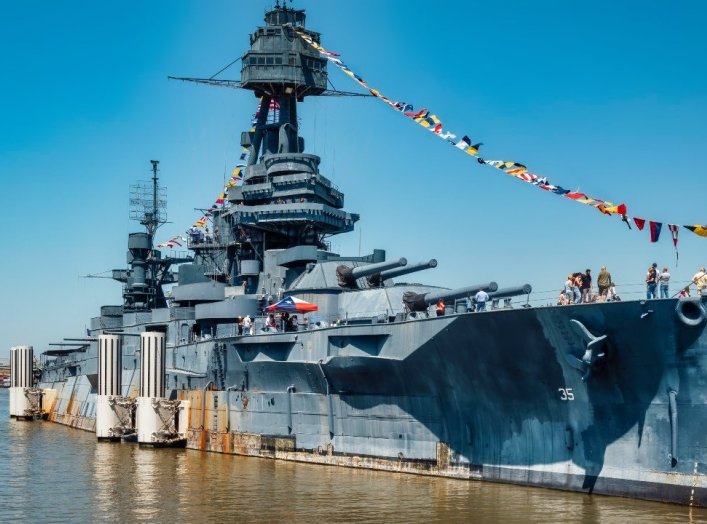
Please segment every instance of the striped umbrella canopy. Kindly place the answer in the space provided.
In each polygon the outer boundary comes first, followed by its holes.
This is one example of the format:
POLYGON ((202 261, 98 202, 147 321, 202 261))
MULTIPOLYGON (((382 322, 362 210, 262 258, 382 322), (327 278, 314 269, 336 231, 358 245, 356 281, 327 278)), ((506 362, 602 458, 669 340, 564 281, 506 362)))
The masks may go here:
POLYGON ((266 310, 269 311, 296 312, 301 312, 301 313, 314 311, 318 311, 318 305, 293 297, 288 296, 278 302, 267 307, 266 310))

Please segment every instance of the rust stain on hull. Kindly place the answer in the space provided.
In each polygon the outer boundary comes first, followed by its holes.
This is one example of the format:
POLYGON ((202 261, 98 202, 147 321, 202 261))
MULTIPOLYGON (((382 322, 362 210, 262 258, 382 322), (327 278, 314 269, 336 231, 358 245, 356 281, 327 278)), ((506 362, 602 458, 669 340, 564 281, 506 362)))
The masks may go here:
POLYGON ((336 453, 332 446, 319 450, 297 450, 294 436, 269 436, 257 434, 221 431, 212 431, 195 428, 190 428, 187 443, 188 449, 246 456, 343 467, 370 469, 395 472, 463 479, 482 479, 481 473, 467 467, 455 467, 450 464, 450 450, 445 443, 437 443, 437 461, 397 459, 341 454, 336 453))

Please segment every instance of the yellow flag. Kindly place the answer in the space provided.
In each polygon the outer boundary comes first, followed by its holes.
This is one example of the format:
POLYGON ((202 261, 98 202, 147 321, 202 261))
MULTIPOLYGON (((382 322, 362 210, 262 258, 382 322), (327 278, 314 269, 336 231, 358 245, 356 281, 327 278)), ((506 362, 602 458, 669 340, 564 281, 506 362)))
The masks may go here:
POLYGON ((690 230, 694 233, 702 237, 707 237, 707 226, 703 226, 698 224, 697 225, 689 226, 683 226, 686 228, 690 230))

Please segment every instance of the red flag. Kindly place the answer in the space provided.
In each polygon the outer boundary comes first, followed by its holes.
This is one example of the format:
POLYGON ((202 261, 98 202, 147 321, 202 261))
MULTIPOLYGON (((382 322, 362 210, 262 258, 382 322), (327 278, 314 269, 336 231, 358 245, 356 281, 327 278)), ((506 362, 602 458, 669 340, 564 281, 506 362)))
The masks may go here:
POLYGON ((650 230, 651 242, 654 243, 658 241, 660 234, 662 226, 662 223, 650 221, 649 224, 650 230))
POLYGON ((417 118, 421 117, 427 113, 429 112, 425 109, 421 109, 420 111, 416 112, 405 112, 404 114, 409 117, 413 118, 417 118))
POLYGON ((645 223, 645 219, 637 218, 638 217, 633 217, 633 219, 635 223, 639 230, 643 230, 645 223))
POLYGON ((671 233, 671 234, 673 240, 674 246, 677 250, 678 236, 679 226, 670 224, 669 223, 668 227, 671 233))
POLYGON ((669 224, 668 227, 671 233, 675 249, 676 257, 676 266, 678 265, 679 261, 679 254, 677 248, 678 238, 679 226, 677 225, 669 224))

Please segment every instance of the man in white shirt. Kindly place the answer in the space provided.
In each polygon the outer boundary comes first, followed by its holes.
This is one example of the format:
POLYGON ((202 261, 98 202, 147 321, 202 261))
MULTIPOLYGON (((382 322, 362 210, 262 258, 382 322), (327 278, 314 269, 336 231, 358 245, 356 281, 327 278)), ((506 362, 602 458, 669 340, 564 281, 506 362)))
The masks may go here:
POLYGON ((476 294, 474 298, 476 305, 476 312, 485 311, 486 307, 486 303, 489 298, 488 292, 487 294, 482 288, 476 294))
POLYGON ((658 276, 658 281, 660 294, 660 298, 669 298, 669 283, 671 275, 669 272, 667 267, 664 267, 662 271, 658 276))
POLYGON ((703 289, 707 287, 707 272, 703 266, 692 278, 692 281, 696 284, 698 293, 699 296, 701 294, 703 289))

